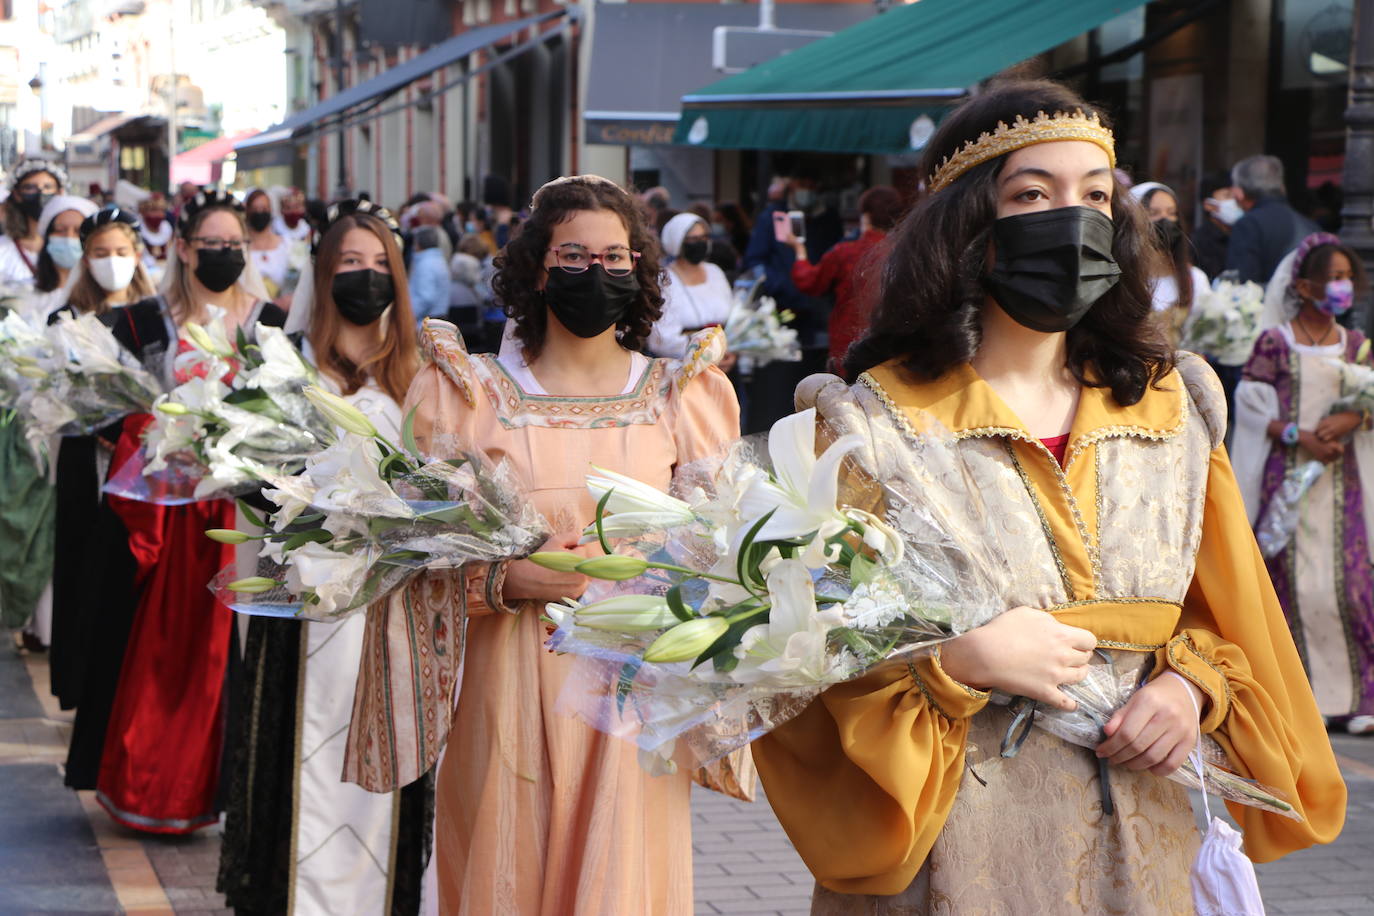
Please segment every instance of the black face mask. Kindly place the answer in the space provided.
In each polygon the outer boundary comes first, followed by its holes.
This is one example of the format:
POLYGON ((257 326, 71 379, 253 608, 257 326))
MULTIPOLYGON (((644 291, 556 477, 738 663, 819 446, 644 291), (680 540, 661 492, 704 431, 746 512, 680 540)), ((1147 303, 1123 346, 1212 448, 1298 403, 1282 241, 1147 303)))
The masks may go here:
POLYGON ((993 231, 995 255, 994 267, 984 278, 985 287, 999 305, 1018 323, 1044 333, 1066 331, 1076 325, 1094 304, 1117 283, 1121 272, 1113 257, 1114 224, 1108 216, 1093 208, 1077 206, 1011 216, 996 220, 993 231))
POLYGON ((238 280, 245 267, 245 258, 242 250, 231 248, 204 248, 198 250, 198 262, 194 272, 195 277, 206 289, 217 293, 226 290, 238 280))
POLYGON ((49 193, 43 193, 37 190, 26 190, 16 195, 19 208, 24 215, 34 221, 40 219, 44 207, 57 195, 49 193))
POLYGON ((1183 237, 1182 228, 1176 220, 1161 218, 1153 222, 1153 226, 1158 242, 1166 253, 1172 253, 1175 247, 1183 237))
POLYGON ((342 317, 354 325, 366 326, 376 322, 391 305, 395 297, 394 281, 391 275, 368 268, 338 273, 334 277, 331 284, 331 295, 342 317))
POLYGON ((621 276, 609 275, 598 263, 581 272, 573 273, 558 267, 548 269, 548 278, 545 288, 545 300, 559 322, 573 334, 584 339, 596 337, 617 323, 627 312, 639 293, 640 287, 634 272, 621 276))
POLYGON ((706 260, 710 249, 710 239, 694 239, 683 241, 680 250, 681 258, 691 264, 699 264, 706 260))
POLYGON ((256 232, 260 232, 268 228, 272 221, 272 216, 270 212, 259 211, 247 214, 246 221, 250 229, 256 232))

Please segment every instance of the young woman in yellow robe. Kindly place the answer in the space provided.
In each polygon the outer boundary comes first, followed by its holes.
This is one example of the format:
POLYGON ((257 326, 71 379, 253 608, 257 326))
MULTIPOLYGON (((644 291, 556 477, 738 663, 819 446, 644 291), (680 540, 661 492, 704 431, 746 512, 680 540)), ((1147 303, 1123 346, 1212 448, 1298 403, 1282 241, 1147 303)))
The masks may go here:
MULTIPOLYGON (((824 434, 862 431, 877 453, 936 428, 950 432, 972 485, 963 509, 971 529, 992 522, 1008 546, 1007 612, 908 668, 882 670, 828 690, 800 716, 754 743, 754 756, 771 804, 817 881, 813 914, 1191 913, 1188 873, 1200 841, 1186 791, 1163 777, 1180 766, 1202 733, 1217 739, 1233 769, 1285 794, 1301 821, 1233 805, 1250 857, 1260 862, 1336 837, 1344 820, 1345 788, 1247 519, 1224 448, 1225 400, 1213 373, 1199 358, 1169 352, 1149 324, 1151 251, 1144 214, 1115 184, 1113 137, 1090 106, 1056 83, 1014 82, 993 88, 948 116, 925 155, 931 193, 896 230, 871 331, 847 356, 856 385, 825 377, 810 379, 797 394, 800 406, 817 406, 824 434), (998 755, 1013 715, 996 700, 1018 695, 1067 710, 1075 704, 1058 687, 1083 680, 1097 649, 1145 683, 1107 723, 1096 751, 1076 747, 1035 728, 1014 759, 998 755)), ((873 488, 850 478, 855 500, 873 488)))

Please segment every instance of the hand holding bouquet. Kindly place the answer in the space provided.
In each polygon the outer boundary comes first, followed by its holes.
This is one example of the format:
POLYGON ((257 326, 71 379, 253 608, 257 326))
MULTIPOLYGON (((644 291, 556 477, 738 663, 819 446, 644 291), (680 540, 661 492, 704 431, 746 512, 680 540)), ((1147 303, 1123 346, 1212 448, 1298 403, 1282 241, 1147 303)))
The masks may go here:
POLYGON ((297 471, 311 455, 333 440, 330 425, 303 393, 318 378, 281 329, 258 324, 251 344, 240 328, 232 345, 219 316, 204 326, 192 323, 185 326, 192 349, 177 358, 177 375, 188 379, 154 403, 154 420, 145 433, 142 457, 117 471, 106 490, 133 499, 169 505, 251 491, 268 473, 297 471))
POLYGON ((412 434, 413 413, 407 420, 401 448, 385 439, 367 418, 343 399, 312 387, 304 395, 342 431, 334 445, 311 457, 299 476, 267 471, 264 495, 279 507, 267 520, 244 508, 248 520, 266 530, 262 536, 227 530, 207 531, 208 536, 230 544, 262 539, 263 575, 241 579, 223 572, 216 584, 223 602, 244 613, 331 619, 343 616, 393 592, 425 568, 500 560, 525 553, 544 540, 542 520, 524 498, 510 470, 475 455, 432 461, 421 458, 412 434))
MULTIPOLYGON (((991 517, 981 509, 980 500, 951 437, 934 430, 887 443, 836 428, 820 458, 815 456, 816 412, 809 410, 777 422, 768 436, 766 455, 746 439, 717 466, 690 468, 675 480, 675 496, 605 471, 588 479, 599 504, 594 532, 608 555, 589 559, 573 554, 535 554, 531 560, 556 569, 570 569, 599 580, 580 601, 547 605, 547 615, 557 626, 549 647, 586 659, 581 677, 570 678, 562 703, 595 727, 636 740, 641 750, 666 761, 681 738, 702 763, 713 760, 794 717, 825 688, 887 665, 908 666, 944 640, 987 623, 1007 608, 1009 562, 991 517), (847 460, 857 469, 842 489, 838 471, 847 460), (889 475, 899 466, 904 485, 891 484, 889 475), (610 536, 628 539, 612 554, 610 536)), ((1103 741, 1102 727, 1140 684, 1136 671, 1117 672, 1111 654, 1104 651, 1084 682, 1061 689, 1078 702, 1075 711, 1049 710, 1010 696, 999 701, 1020 703, 1019 727, 1038 727, 1089 749, 1103 741)), ((1293 816, 1291 805, 1221 768, 1225 756, 1212 747, 1206 789, 1233 800, 1293 816)), ((1171 779, 1196 784, 1191 771, 1178 770, 1171 779)), ((1007 757, 1018 743, 1009 735, 1007 757)))

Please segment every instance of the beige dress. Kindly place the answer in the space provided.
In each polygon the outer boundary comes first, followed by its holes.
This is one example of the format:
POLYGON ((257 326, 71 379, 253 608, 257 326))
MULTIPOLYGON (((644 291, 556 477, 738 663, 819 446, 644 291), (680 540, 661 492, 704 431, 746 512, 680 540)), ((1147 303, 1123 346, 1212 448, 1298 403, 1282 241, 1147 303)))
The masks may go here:
MULTIPOLYGON (((409 781, 432 766, 449 736, 437 777, 435 842, 441 913, 455 914, 690 914, 693 908, 688 774, 651 777, 640 768, 634 743, 602 734, 554 709, 574 660, 545 650, 546 629, 536 602, 499 609, 500 571, 483 568, 458 574, 432 572, 370 616, 344 778, 378 789, 409 781)), ((556 531, 580 528, 592 521, 594 506, 584 478, 593 464, 666 488, 675 466, 710 454, 738 435, 738 406, 727 378, 697 349, 684 361, 652 360, 629 393, 613 397, 567 398, 531 395, 492 357, 466 355, 450 325, 431 322, 424 341, 434 361, 417 376, 404 408, 418 407, 415 427, 421 450, 440 456, 475 446, 495 460, 506 459, 521 473, 534 503, 556 531)))

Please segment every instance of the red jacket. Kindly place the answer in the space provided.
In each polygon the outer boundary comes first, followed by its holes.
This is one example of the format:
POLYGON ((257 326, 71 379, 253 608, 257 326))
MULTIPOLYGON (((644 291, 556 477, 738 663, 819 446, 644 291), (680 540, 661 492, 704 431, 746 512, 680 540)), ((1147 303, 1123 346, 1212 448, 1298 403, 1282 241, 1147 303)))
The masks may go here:
POLYGON ((805 295, 819 296, 834 292, 834 305, 829 318, 829 356, 833 367, 837 367, 851 344, 862 336, 868 325, 871 286, 876 279, 881 258, 878 251, 886 238, 886 232, 870 228, 857 239, 837 244, 815 264, 799 259, 793 265, 791 275, 794 285, 805 295))

